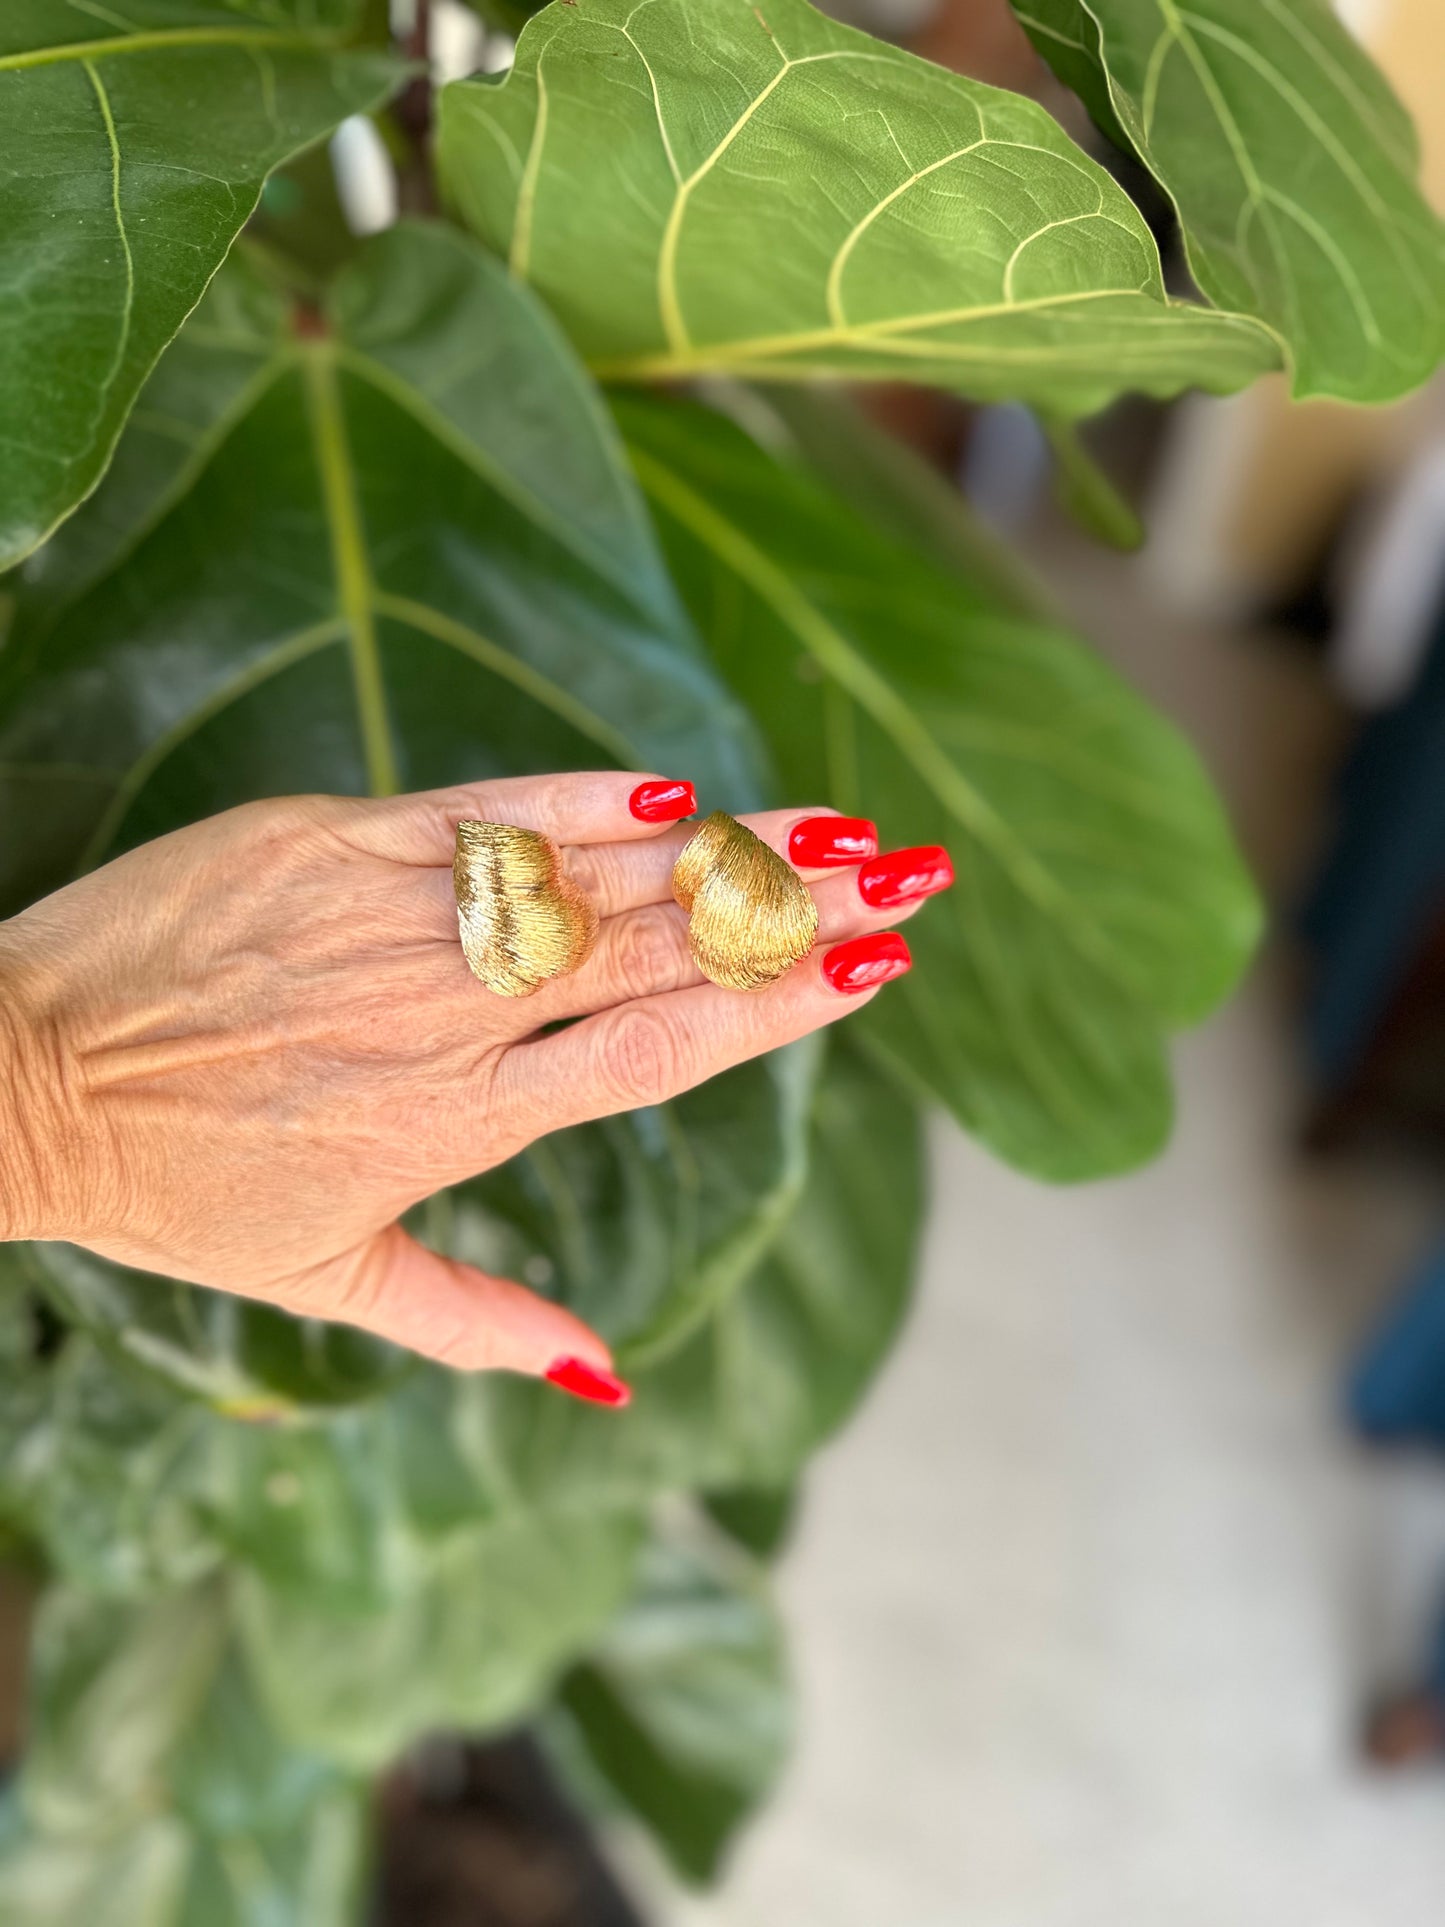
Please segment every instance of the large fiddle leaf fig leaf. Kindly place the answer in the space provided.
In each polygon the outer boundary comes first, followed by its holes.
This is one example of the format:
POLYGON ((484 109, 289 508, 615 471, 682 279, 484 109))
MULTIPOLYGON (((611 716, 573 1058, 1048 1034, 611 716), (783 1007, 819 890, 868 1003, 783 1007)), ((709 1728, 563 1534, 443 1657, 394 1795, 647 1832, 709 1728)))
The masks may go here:
POLYGON ((717 383, 708 390, 708 399, 765 446, 827 477, 829 486, 866 521, 923 553, 953 575, 971 605, 1049 621, 1057 615, 1056 604, 1034 572, 969 505, 950 476, 872 420, 851 390, 830 384, 786 385, 752 388, 717 383))
POLYGON ((909 928, 917 967, 860 1018, 859 1034, 915 1088, 937 1094, 990 1147, 1022 1168, 1052 1179, 1076 1179, 1130 1167, 1160 1147, 1171 1118, 1164 1035, 1203 1016, 1234 984, 1258 936, 1259 908, 1218 801, 1188 745, 1083 645, 1049 627, 1001 611, 921 556, 877 534, 808 476, 782 468, 731 424, 688 404, 629 402, 620 413, 680 582, 724 671, 765 720, 789 788, 875 814, 889 843, 943 842, 953 852, 958 884, 909 928))
POLYGON ((713 1879, 735 1828, 770 1791, 786 1756, 790 1733, 790 1708, 783 1638, 760 1569, 735 1548, 697 1531, 656 1538, 645 1550, 637 1593, 587 1657, 565 1680, 560 1699, 593 1764, 620 1801, 653 1833, 680 1874, 698 1883, 713 1879))
POLYGON ((551 1514, 537 1510, 451 1537, 413 1585, 384 1610, 341 1616, 330 1602, 278 1592, 249 1572, 237 1580, 237 1598, 244 1648, 270 1718, 287 1741, 359 1771, 376 1771, 431 1729, 493 1730, 523 1719, 546 1697, 558 1676, 585 1651, 628 1596, 644 1527, 635 1517, 591 1510, 551 1514))
POLYGON ((447 190, 468 224, 546 297, 595 368, 611 376, 657 380, 710 371, 786 380, 824 373, 936 383, 975 397, 1024 399, 1064 413, 1093 410, 1128 388, 1164 396, 1190 385, 1231 391, 1278 362, 1278 342, 1254 321, 1169 301, 1149 229, 1127 196, 1035 103, 944 71, 826 18, 804 0, 657 0, 640 7, 627 0, 557 1, 525 29, 506 82, 457 82, 442 95, 440 161, 447 190))
POLYGON ((148 389, 115 473, 90 509, 27 569, 0 674, 0 759, 12 807, 34 815, 38 837, 4 840, 10 893, 239 798, 300 788, 379 793, 494 774, 605 763, 691 770, 716 800, 739 807, 757 795, 746 720, 710 675, 665 576, 605 414, 546 314, 480 250, 441 227, 406 227, 379 237, 337 281, 325 316, 293 311, 241 263, 229 268, 148 389))
POLYGON ((1445 360, 1445 230, 1420 193, 1418 138, 1405 110, 1326 0, 1014 0, 1015 10, 1040 50, 1112 135, 1136 150, 1178 206, 1192 273, 1211 301, 1267 321, 1288 345, 1297 395, 1329 394, 1361 402, 1384 402, 1417 387, 1445 360))
POLYGON ((256 203, 269 170, 340 123, 385 98, 402 71, 388 54, 344 47, 358 10, 353 0, 277 0, 273 5, 228 0, 129 0, 119 8, 87 0, 10 0, 0 12, 0 570, 27 554, 96 486, 143 380, 201 295, 256 203))
POLYGON ((361 1903, 365 1855, 364 1790, 324 1758, 288 1747, 269 1725, 238 1655, 223 1588, 203 1585, 125 1610, 61 1589, 46 1598, 35 1639, 29 1740, 24 1768, 0 1815, 0 1915, 9 1927, 48 1927, 72 1919, 107 1927, 352 1927, 361 1903))

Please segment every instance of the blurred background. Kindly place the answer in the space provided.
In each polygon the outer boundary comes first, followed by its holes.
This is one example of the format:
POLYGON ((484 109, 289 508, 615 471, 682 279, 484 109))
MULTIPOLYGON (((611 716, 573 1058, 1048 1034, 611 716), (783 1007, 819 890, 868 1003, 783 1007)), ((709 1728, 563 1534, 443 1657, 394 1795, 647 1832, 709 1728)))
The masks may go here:
MULTIPOLYGON (((1445 1905, 1445 389, 1379 412, 1287 402, 1282 382, 1234 398, 1121 407, 1088 428, 1088 449, 1117 488, 1116 534, 1137 514, 1148 539, 1114 550, 1081 533, 1055 498, 1051 452, 1032 416, 917 392, 873 392, 868 409, 954 481, 980 516, 1011 539, 1073 624, 1187 731, 1220 784, 1273 911, 1273 936, 1240 997, 1178 1051, 1179 1127, 1163 1160, 1129 1179, 1051 1192, 1004 1169, 939 1119, 932 1142, 933 1212, 913 1319, 859 1422, 817 1462, 779 1574, 802 1711, 789 1774, 711 1896, 682 1894, 638 1836, 588 1828, 563 1805, 526 1735, 491 1749, 427 1748, 390 1785, 381 1927, 1084 1927, 1106 1923, 1433 1927, 1445 1905)), ((1034 55, 1003 0, 839 0, 832 10, 960 70, 1040 97, 1150 211, 1176 280, 1184 276, 1165 204, 1098 136, 1034 55)), ((1439 0, 1356 0, 1343 10, 1416 114, 1431 197, 1445 209, 1445 9, 1439 0)), ((367 123, 347 124, 333 147, 345 201, 358 228, 389 220, 389 175, 367 123)), ((452 0, 432 0, 433 45, 446 75, 506 66, 511 42, 452 0)))

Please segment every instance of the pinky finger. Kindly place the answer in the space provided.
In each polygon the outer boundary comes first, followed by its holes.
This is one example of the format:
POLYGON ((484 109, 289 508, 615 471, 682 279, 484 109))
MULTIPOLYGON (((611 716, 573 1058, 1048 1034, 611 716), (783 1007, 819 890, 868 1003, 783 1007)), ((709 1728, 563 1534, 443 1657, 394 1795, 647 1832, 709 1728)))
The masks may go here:
POLYGON ((869 1002, 883 984, 905 973, 912 963, 906 942, 896 931, 863 935, 811 956, 770 987, 750 994, 730 991, 708 984, 645 998, 612 1008, 560 1031, 513 1047, 503 1059, 491 1097, 508 1114, 530 1121, 525 1135, 535 1135, 539 1115, 549 1130, 663 1102, 736 1065, 805 1036, 869 1002))

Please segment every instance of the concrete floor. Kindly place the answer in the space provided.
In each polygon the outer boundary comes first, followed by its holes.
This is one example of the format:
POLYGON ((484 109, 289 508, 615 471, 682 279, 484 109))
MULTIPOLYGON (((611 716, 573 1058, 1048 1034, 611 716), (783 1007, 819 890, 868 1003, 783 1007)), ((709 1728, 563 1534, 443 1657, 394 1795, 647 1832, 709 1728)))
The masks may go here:
MULTIPOLYGON (((1362 1699, 1406 1664, 1445 1570, 1445 1465, 1374 1465, 1349 1446, 1336 1419, 1337 1374, 1360 1330, 1439 1220, 1423 1175, 1376 1164, 1301 1165, 1290 1147, 1301 1101, 1289 1022, 1288 971, 1267 961, 1234 1004, 1179 1049, 1180 1129, 1163 1161, 1129 1180, 1058 1193, 1005 1172, 943 1123, 934 1132, 935 1204, 915 1317, 863 1415, 815 1467, 799 1538, 781 1571, 781 1596, 796 1638, 801 1740, 782 1793, 745 1839, 718 1897, 658 1899, 652 1916, 669 1927, 1374 1927, 1437 1927, 1445 1901, 1445 1773, 1379 1780, 1354 1764, 1353 1735, 1362 1699)), ((1312 669, 1289 653, 1158 631, 1080 560, 1069 593, 1105 608, 1119 655, 1194 733, 1226 784, 1257 866, 1282 890, 1304 858, 1332 727, 1312 669)))

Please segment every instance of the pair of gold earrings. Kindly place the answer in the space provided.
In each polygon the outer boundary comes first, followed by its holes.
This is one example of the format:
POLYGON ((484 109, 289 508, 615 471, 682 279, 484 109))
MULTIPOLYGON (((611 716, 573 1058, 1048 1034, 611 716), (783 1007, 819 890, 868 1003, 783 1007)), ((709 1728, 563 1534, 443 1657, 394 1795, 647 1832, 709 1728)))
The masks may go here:
MULTIPOLYGON (((596 907, 564 870, 559 846, 539 832, 499 823, 465 819, 458 826, 453 871, 462 947, 470 969, 490 989, 503 996, 528 996, 548 981, 576 970, 595 947, 600 923, 596 907)), ((811 951, 817 935, 818 913, 810 892, 793 869, 749 829, 724 812, 715 812, 702 823, 678 856, 672 872, 672 895, 689 914, 689 946, 701 972, 715 984, 738 990, 757 990, 776 980, 811 951)))

